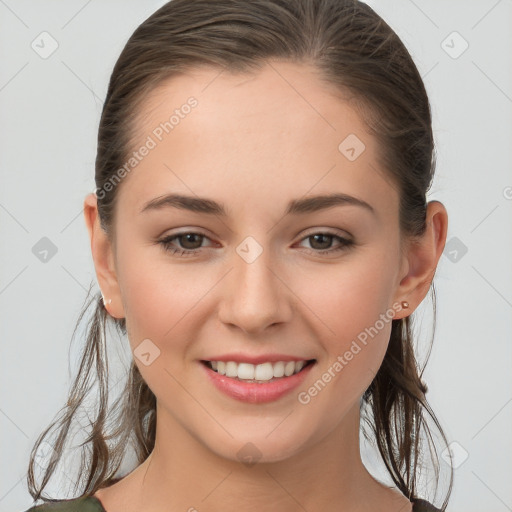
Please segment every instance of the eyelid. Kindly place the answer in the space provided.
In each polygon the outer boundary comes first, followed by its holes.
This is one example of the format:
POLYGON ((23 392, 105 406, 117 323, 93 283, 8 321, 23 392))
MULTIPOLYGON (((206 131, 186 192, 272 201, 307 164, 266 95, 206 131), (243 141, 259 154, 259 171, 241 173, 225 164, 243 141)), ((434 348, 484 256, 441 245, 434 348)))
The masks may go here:
POLYGON ((322 227, 315 227, 307 230, 302 234, 300 240, 309 236, 316 234, 324 234, 336 236, 340 236, 342 238, 353 241, 352 235, 348 232, 344 230, 338 228, 322 227))
POLYGON ((174 228, 169 228, 163 231, 162 234, 157 237, 158 238, 181 235, 193 233, 202 235, 206 236, 210 238, 212 237, 212 233, 208 230, 204 228, 195 227, 191 226, 181 226, 174 228))

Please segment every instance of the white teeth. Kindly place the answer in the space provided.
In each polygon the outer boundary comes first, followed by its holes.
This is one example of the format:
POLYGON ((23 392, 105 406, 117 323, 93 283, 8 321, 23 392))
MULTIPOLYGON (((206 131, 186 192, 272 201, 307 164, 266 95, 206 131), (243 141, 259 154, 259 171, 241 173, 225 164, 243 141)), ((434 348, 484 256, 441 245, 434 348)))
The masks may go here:
POLYGON ((254 378, 256 380, 268 381, 274 377, 273 372, 273 368, 272 364, 270 362, 266 363, 260 364, 255 367, 254 378))
POLYGON ((274 377, 279 378, 284 376, 285 372, 285 363, 283 362, 278 362, 273 364, 273 371, 274 377))
POLYGON ((295 369, 295 362, 291 361, 285 364, 285 370, 284 368, 285 374, 285 376, 290 376, 294 373, 295 369))
POLYGON ((237 377, 238 375, 238 366, 236 362, 230 361, 226 362, 225 373, 226 377, 237 377))
POLYGON ((255 368, 254 365, 246 363, 240 363, 238 366, 237 376, 242 379, 250 380, 255 378, 254 376, 255 372, 255 368))
POLYGON ((227 362, 221 361, 210 361, 211 367, 220 374, 233 378, 244 380, 269 381, 274 378, 280 378, 284 376, 290 376, 301 371, 307 361, 303 360, 301 361, 289 361, 287 362, 281 361, 273 363, 269 362, 256 365, 248 363, 238 363, 231 361, 227 362))

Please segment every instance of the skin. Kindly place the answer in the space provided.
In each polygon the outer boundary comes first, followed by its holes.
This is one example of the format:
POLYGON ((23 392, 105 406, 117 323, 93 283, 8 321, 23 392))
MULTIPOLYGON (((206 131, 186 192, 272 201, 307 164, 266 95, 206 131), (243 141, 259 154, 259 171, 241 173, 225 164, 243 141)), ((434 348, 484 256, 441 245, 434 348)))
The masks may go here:
POLYGON ((395 320, 411 314, 426 296, 446 241, 447 213, 440 201, 428 203, 426 235, 413 244, 401 235, 398 222, 398 190, 379 166, 376 142, 354 109, 307 65, 273 61, 254 74, 233 74, 203 67, 168 81, 148 96, 138 126, 136 147, 192 95, 199 103, 119 184, 114 236, 112 243, 100 227, 94 193, 85 197, 84 212, 98 281, 112 318, 126 318, 131 350, 148 337, 161 353, 148 367, 134 357, 141 374, 157 398, 157 431, 155 447, 149 458, 121 481, 96 493, 108 512, 201 510, 210 512, 239 510, 243 502, 243 511, 411 511, 412 505, 400 492, 377 481, 362 464, 359 448, 360 400, 383 361, 391 330, 390 320, 307 405, 298 402, 297 393, 308 389, 351 345, 352 341, 392 306, 406 299, 410 308, 395 311, 395 320), (317 361, 301 388, 267 404, 247 404, 225 396, 208 382, 198 360, 239 351, 256 355, 277 352, 317 361), (173 208, 139 213, 147 201, 171 192, 206 197, 226 205, 227 218, 173 208), (316 212, 284 216, 289 200, 335 192, 345 193, 370 203, 376 214, 354 205, 336 206, 316 212), (206 238, 174 239, 175 248, 201 248, 190 257, 168 252, 157 241, 176 233, 201 232, 206 238), (351 162, 337 148, 348 134, 356 134, 367 148, 351 162), (252 236, 264 251, 249 264, 235 250, 247 236, 252 236), (322 256, 322 250, 341 247, 338 239, 316 240, 310 236, 325 232, 354 240, 355 245, 322 256), (238 460, 237 452, 250 441, 262 455, 251 467, 238 460))

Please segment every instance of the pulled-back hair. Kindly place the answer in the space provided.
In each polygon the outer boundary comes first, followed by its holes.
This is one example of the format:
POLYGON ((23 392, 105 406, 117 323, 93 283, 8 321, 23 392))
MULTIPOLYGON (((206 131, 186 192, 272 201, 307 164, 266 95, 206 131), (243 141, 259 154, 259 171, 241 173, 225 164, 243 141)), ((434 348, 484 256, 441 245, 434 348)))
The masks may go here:
MULTIPOLYGON (((126 162, 136 135, 142 102, 152 90, 166 80, 199 66, 211 66, 233 72, 256 71, 271 59, 310 64, 318 70, 319 76, 355 104, 378 144, 380 166, 399 191, 399 218, 402 237, 419 238, 426 229, 426 196, 434 176, 435 158, 430 106, 423 81, 407 49, 393 30, 366 4, 352 0, 174 0, 165 4, 140 25, 128 40, 113 69, 99 125, 95 177, 100 225, 111 239, 114 234, 114 210, 121 183, 113 187, 105 186, 126 162)), ((99 293, 89 294, 76 326, 92 306, 86 339, 75 380, 65 407, 38 439, 32 449, 27 477, 29 492, 35 500, 39 499, 62 458, 71 423, 91 395, 91 382, 97 385, 94 395, 97 405, 90 420, 90 433, 82 445, 80 474, 74 489, 79 495, 92 494, 116 481, 128 447, 133 447, 139 465, 146 459, 154 448, 156 427, 156 400, 132 359, 123 390, 115 404, 109 402, 106 325, 114 325, 120 337, 126 335, 126 320, 111 318, 106 311, 99 293), (35 475, 37 450, 51 433, 56 433, 52 454, 40 480, 35 475)), ((421 378, 425 366, 420 369, 415 356, 412 316, 392 321, 389 344, 381 366, 361 400, 361 412, 371 432, 364 435, 375 444, 394 483, 409 500, 417 499, 418 479, 425 466, 423 456, 428 450, 434 471, 426 491, 439 487, 439 457, 427 420, 431 419, 447 445, 443 431, 425 396, 427 389, 421 378)), ((452 489, 453 473, 450 467, 450 484, 441 508, 445 510, 452 489)), ((432 281, 434 320, 435 328, 435 289, 432 281)))

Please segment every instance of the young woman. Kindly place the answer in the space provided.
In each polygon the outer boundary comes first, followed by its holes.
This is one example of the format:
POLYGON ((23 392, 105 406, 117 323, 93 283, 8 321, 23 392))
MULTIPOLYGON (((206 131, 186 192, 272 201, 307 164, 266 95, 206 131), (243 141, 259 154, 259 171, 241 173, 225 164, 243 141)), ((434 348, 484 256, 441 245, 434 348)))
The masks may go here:
MULTIPOLYGON (((437 511, 433 498, 418 494, 418 482, 427 468, 425 455, 430 455, 436 471, 425 490, 433 495, 438 482, 437 446, 432 450, 428 416, 446 439, 428 402, 413 348, 411 315, 433 286, 433 277, 446 240, 447 212, 439 201, 425 201, 434 173, 434 149, 429 102, 418 70, 398 36, 369 6, 353 0, 173 0, 137 27, 113 69, 99 128, 95 193, 85 197, 84 210, 100 292, 89 304, 95 305, 81 365, 63 415, 40 436, 32 453, 27 481, 35 503, 61 461, 71 424, 92 394, 99 400, 86 429, 77 499, 47 500, 30 511, 158 512, 163 511, 271 511, 404 512, 437 511), (133 354, 124 391, 113 406, 109 400, 106 324, 116 324, 133 354), (365 422, 371 427, 365 435, 376 447, 395 486, 389 487, 370 474, 360 457, 360 433, 365 422), (38 481, 35 454, 51 430, 58 432, 47 467, 38 481), (130 445, 134 448, 138 463, 124 476, 119 470, 130 445)), ((445 511, 452 484, 449 488, 440 509, 445 511)))

